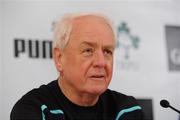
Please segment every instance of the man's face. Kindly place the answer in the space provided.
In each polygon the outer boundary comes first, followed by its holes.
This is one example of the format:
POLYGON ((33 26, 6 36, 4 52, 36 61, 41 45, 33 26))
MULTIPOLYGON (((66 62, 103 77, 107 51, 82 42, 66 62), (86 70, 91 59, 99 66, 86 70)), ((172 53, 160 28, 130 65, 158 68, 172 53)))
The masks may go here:
POLYGON ((67 45, 64 49, 62 56, 62 80, 73 90, 81 94, 81 93, 100 94, 104 92, 107 88, 111 80, 112 75, 113 63, 113 54, 115 45, 114 36, 114 35, 111 28, 101 19, 96 17, 91 16, 87 17, 82 17, 73 21, 73 26, 69 41, 67 45))

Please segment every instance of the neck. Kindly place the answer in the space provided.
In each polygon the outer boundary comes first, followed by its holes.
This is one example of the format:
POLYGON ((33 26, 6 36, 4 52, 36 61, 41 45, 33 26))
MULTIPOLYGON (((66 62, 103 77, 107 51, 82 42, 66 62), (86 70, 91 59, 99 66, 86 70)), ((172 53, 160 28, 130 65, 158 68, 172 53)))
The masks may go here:
POLYGON ((65 83, 65 80, 59 78, 58 83, 59 86, 62 92, 71 102, 80 106, 92 106, 96 104, 99 98, 99 95, 90 94, 88 93, 80 92, 74 89, 73 88, 73 87, 68 85, 68 84, 65 83))

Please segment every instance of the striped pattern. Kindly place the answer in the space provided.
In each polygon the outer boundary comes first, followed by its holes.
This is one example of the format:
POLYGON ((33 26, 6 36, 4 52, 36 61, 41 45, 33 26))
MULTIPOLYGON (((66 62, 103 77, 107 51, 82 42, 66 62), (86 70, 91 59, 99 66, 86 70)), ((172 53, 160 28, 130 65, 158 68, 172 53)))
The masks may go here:
POLYGON ((119 120, 119 119, 123 114, 131 112, 142 109, 140 106, 135 106, 133 107, 121 110, 118 114, 115 120, 119 120))

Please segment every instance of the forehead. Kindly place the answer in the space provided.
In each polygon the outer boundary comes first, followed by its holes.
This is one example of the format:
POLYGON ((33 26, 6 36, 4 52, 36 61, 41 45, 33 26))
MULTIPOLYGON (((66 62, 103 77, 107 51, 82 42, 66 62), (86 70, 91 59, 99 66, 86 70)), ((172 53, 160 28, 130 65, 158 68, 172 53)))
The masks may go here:
POLYGON ((73 23, 72 29, 70 37, 70 41, 72 40, 76 40, 76 42, 80 41, 81 40, 85 40, 91 42, 91 41, 94 42, 94 40, 103 42, 109 44, 114 44, 114 35, 113 31, 111 27, 105 19, 101 17, 95 16, 82 16, 84 17, 80 17, 74 20, 73 23))
POLYGON ((97 16, 89 15, 85 16, 82 16, 77 18, 73 20, 72 25, 73 23, 73 28, 76 29, 76 28, 80 30, 83 29, 83 31, 86 30, 94 29, 99 30, 101 30, 106 27, 106 29, 110 30, 112 33, 113 31, 110 24, 106 19, 105 21, 105 18, 97 16))

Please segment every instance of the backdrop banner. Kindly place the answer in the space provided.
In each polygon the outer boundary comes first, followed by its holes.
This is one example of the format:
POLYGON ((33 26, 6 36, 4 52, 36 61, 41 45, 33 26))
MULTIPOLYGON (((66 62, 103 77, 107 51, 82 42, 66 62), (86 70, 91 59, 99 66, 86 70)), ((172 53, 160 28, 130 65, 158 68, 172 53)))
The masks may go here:
MULTIPOLYGON (((0 87, 3 91, 1 97, 2 101, 3 114, 0 119, 4 120, 8 120, 12 107, 20 97, 32 89, 48 83, 53 80, 57 79, 58 75, 52 59, 52 53, 53 27, 54 21, 65 13, 80 12, 95 12, 105 14, 111 18, 115 25, 117 42, 114 60, 114 71, 112 80, 109 88, 125 94, 134 96, 139 99, 146 99, 150 106, 151 118, 155 120, 178 120, 178 114, 171 110, 162 108, 159 104, 161 99, 167 99, 176 108, 180 109, 180 71, 171 71, 174 67, 169 69, 168 57, 171 44, 175 44, 180 41, 178 35, 175 43, 171 43, 171 37, 175 37, 173 35, 168 39, 169 29, 165 26, 180 26, 179 2, 175 0, 157 1, 134 1, 94 1, 73 0, 49 1, 22 1, 15 0, 11 1, 4 1, 3 4, 3 26, 0 32, 3 36, 0 45, 2 51, 1 58, 3 62, 2 72, 3 78, 1 79, 2 87, 0 87)), ((174 56, 179 63, 179 47, 174 56)))
POLYGON ((2 9, 3 11, 2 6, 2 1, 0 0, 0 116, 2 116, 2 95, 3 97, 2 93, 2 89, 3 91, 2 86, 2 68, 3 70, 2 64, 3 66, 2 61, 2 49, 3 51, 2 46, 2 27, 3 29, 2 24, 2 12, 3 14, 2 9))

